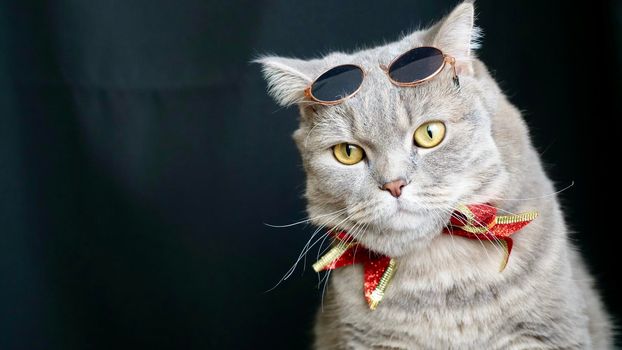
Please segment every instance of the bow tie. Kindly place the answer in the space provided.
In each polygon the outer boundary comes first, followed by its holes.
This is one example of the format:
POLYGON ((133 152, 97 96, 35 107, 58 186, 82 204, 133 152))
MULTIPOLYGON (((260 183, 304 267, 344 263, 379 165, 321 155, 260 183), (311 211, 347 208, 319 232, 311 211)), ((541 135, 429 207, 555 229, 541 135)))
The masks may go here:
MULTIPOLYGON (((500 271, 504 270, 507 264, 512 250, 513 241, 510 236, 531 222, 538 214, 534 211, 513 215, 497 216, 497 208, 486 204, 475 204, 473 205, 461 205, 454 212, 447 227, 443 230, 444 234, 460 236, 466 238, 500 243, 504 251, 504 257, 501 263, 500 271)), ((364 274, 364 296, 371 310, 375 310, 381 300, 392 277, 397 267, 395 259, 372 251, 355 241, 353 237, 345 232, 333 234, 337 241, 336 245, 324 255, 312 267, 317 272, 325 270, 331 270, 357 263, 363 264, 364 274)))

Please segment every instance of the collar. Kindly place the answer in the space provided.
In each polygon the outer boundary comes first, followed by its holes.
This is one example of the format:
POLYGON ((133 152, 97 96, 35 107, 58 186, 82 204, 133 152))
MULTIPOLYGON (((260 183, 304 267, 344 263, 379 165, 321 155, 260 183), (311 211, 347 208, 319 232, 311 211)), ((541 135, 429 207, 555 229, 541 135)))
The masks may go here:
MULTIPOLYGON (((354 240, 354 238, 347 233, 343 231, 332 235, 336 238, 336 244, 312 266, 316 272, 335 269, 359 263, 363 265, 364 273, 364 296, 371 310, 375 310, 385 293, 387 287, 397 268, 397 259, 370 250, 354 240)), ((444 234, 453 235, 471 239, 500 243, 504 251, 504 257, 501 263, 500 272, 504 270, 507 265, 513 246, 511 235, 521 229, 538 216, 537 212, 533 211, 510 215, 497 215, 497 208, 487 204, 472 204, 470 205, 460 205, 453 213, 449 223, 443 231, 444 234)))

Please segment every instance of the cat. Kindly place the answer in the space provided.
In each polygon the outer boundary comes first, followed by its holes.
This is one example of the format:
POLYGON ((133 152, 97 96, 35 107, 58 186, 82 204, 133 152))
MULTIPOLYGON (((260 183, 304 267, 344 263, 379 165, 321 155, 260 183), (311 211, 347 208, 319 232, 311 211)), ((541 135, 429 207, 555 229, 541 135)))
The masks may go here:
POLYGON ((258 59, 267 82, 269 94, 282 106, 298 105, 300 113, 300 124, 293 137, 301 154, 306 174, 307 211, 312 222, 317 225, 347 232, 366 249, 396 259, 397 268, 382 301, 375 310, 370 310, 362 295, 364 272, 359 264, 332 270, 322 306, 316 316, 314 349, 608 349, 613 347, 612 322, 603 305, 584 262, 571 242, 552 182, 547 177, 520 113, 506 98, 481 61, 475 57, 480 31, 474 24, 474 5, 463 1, 431 28, 416 31, 392 43, 351 53, 333 52, 322 58, 309 60, 267 56, 258 59), (499 263, 504 253, 495 242, 471 240, 442 233, 459 204, 488 203, 504 214, 537 210, 540 217, 513 235, 514 248, 506 268, 500 272, 499 263), (452 79, 452 67, 444 69, 434 77, 414 87, 400 87, 390 82, 383 68, 402 53, 422 46, 433 46, 454 57, 459 86, 452 79), (355 64, 363 68, 365 75, 358 93, 334 105, 315 103, 305 91, 322 72, 342 64, 355 64), (431 148, 418 147, 413 141, 413 133, 422 125, 431 121, 441 122, 446 131, 442 142, 431 148), (340 163, 335 155, 335 145, 352 145, 366 157, 352 166, 340 163), (382 187, 396 179, 402 179, 398 196, 382 187))

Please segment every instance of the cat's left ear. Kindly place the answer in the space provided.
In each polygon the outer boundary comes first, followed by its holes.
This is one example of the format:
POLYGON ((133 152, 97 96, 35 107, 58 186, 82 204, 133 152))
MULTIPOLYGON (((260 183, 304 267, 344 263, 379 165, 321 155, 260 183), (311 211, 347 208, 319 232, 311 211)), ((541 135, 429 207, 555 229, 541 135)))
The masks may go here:
POLYGON ((304 91, 313 79, 309 76, 309 71, 312 67, 311 62, 297 59, 272 56, 265 56, 252 61, 262 65, 262 72, 268 84, 268 92, 280 106, 289 106, 294 104, 301 103, 304 99, 304 91))
POLYGON ((465 1, 454 8, 451 13, 431 28, 429 34, 434 46, 439 48, 456 59, 456 68, 459 75, 467 74, 468 75, 473 73, 472 60, 474 56, 474 50, 479 47, 480 29, 474 25, 475 14, 474 13, 474 6, 472 1, 465 1))

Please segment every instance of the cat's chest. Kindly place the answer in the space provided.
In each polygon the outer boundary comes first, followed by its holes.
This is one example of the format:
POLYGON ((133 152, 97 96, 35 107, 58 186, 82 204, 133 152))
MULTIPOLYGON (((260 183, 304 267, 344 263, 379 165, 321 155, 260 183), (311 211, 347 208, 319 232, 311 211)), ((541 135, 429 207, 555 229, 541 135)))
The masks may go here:
POLYGON ((460 285, 440 287, 425 281, 404 280, 404 276, 397 275, 376 310, 371 310, 364 299, 362 285, 363 274, 360 266, 353 266, 334 273, 325 303, 325 309, 335 308, 337 317, 333 322, 346 343, 358 344, 362 348, 372 348, 381 344, 399 348, 422 348, 437 348, 440 344, 447 348, 470 348, 478 344, 489 345, 501 339, 500 334, 509 334, 506 311, 514 293, 501 290, 497 287, 481 288, 474 286, 460 285))
MULTIPOLYGON (((331 272, 331 289, 342 302, 352 307, 360 307, 361 311, 382 317, 387 309, 396 309, 406 320, 436 309, 440 312, 465 313, 476 312, 480 313, 497 312, 504 304, 521 297, 515 294, 521 289, 512 289, 515 285, 524 283, 516 275, 517 265, 509 267, 501 273, 497 267, 502 259, 501 253, 493 249, 480 251, 481 245, 468 241, 453 242, 443 236, 444 244, 440 244, 429 252, 425 252, 414 258, 397 258, 392 277, 386 285, 385 293, 376 310, 370 310, 364 298, 364 284, 370 275, 369 271, 365 272, 360 264, 340 268, 331 272), (453 258, 449 247, 468 252, 473 257, 468 262, 453 258)), ((397 314, 392 311, 391 315, 397 314)))

